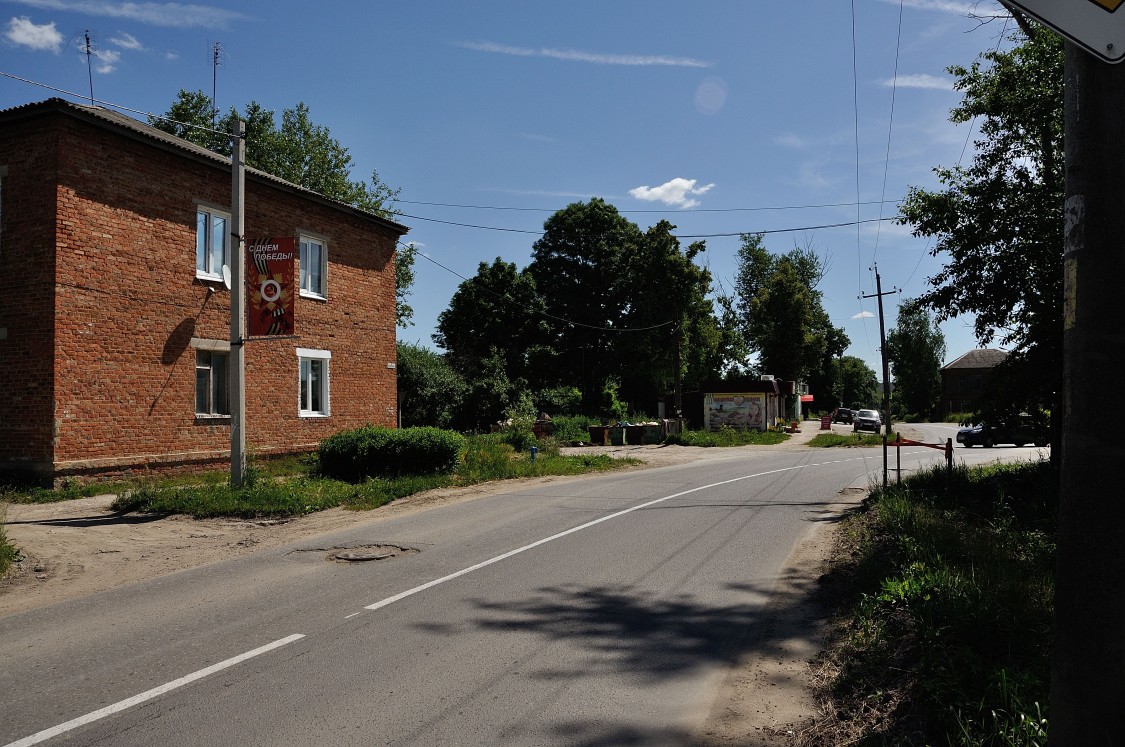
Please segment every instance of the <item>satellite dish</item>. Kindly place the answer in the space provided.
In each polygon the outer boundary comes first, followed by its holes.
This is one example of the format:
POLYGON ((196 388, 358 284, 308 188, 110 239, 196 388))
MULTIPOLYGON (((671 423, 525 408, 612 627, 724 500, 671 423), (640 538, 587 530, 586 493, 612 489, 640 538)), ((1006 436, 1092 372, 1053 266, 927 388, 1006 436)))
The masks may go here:
POLYGON ((222 273, 223 283, 226 289, 229 290, 231 289, 231 274, 230 269, 228 265, 224 264, 222 267, 222 273))

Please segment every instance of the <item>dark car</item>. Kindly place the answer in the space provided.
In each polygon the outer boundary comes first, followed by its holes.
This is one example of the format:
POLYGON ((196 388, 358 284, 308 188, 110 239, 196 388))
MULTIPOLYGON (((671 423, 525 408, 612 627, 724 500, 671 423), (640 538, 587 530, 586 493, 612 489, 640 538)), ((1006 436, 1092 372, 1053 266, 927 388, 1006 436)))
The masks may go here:
POLYGON ((956 441, 966 447, 978 445, 988 448, 996 444, 1013 444, 1018 447, 1031 443, 1040 447, 1047 445, 1049 441, 1045 431, 1029 419, 1020 418, 1006 423, 994 424, 982 423, 959 430, 956 436, 956 441))
POLYGON ((873 432, 878 433, 882 425, 881 421, 881 417, 878 411, 871 409, 861 409, 855 412, 853 422, 853 431, 858 432, 864 430, 869 430, 873 432))
POLYGON ((832 423, 842 423, 851 424, 853 421, 853 411, 849 408, 836 408, 832 414, 832 423))

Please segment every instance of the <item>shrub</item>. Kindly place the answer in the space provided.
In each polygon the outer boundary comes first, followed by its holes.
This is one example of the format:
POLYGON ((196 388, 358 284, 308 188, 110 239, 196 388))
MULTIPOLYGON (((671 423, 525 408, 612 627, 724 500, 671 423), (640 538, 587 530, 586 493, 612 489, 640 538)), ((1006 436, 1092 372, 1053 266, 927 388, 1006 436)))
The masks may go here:
POLYGON ((464 438, 455 432, 429 427, 394 429, 368 426, 354 430, 341 432, 324 440, 318 448, 321 474, 352 482, 358 482, 372 476, 389 476, 451 473, 456 469, 464 438))

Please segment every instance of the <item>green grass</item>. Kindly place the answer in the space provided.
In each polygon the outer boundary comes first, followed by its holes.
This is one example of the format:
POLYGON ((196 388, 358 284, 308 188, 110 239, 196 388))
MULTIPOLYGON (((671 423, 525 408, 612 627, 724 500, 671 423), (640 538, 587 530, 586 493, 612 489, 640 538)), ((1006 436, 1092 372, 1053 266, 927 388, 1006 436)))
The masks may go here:
POLYGON ((2 507, 0 507, 0 578, 6 573, 12 563, 16 561, 20 554, 18 549, 9 542, 3 527, 3 522, 4 516, 2 507))
POLYGON ((826 587, 840 613, 834 643, 822 663, 822 695, 834 716, 819 725, 818 739, 803 744, 924 744, 981 747, 988 745, 1045 745, 1052 613, 1057 475, 1048 462, 946 470, 940 467, 903 480, 903 484, 873 491, 862 509, 845 523, 843 558, 826 577, 826 587))
POLYGON ((762 431, 732 428, 724 426, 716 431, 685 431, 678 435, 668 437, 665 443, 702 447, 730 447, 748 445, 774 445, 789 440, 789 435, 776 431, 762 431))
POLYGON ((882 434, 863 432, 849 434, 821 433, 813 437, 807 444, 811 447, 851 447, 882 446, 882 434))
POLYGON ((115 511, 189 515, 196 518, 227 517, 252 518, 276 518, 297 516, 335 507, 363 510, 373 509, 403 497, 438 488, 469 485, 499 480, 550 475, 570 475, 613 469, 641 462, 631 459, 615 459, 606 455, 561 456, 552 442, 543 442, 533 463, 529 453, 516 452, 504 439, 502 434, 471 437, 454 474, 410 475, 391 478, 373 478, 357 484, 321 477, 315 472, 315 460, 289 463, 287 476, 280 468, 261 472, 256 465, 245 485, 237 489, 231 488, 225 474, 197 476, 194 481, 138 485, 122 492, 112 505, 115 511))

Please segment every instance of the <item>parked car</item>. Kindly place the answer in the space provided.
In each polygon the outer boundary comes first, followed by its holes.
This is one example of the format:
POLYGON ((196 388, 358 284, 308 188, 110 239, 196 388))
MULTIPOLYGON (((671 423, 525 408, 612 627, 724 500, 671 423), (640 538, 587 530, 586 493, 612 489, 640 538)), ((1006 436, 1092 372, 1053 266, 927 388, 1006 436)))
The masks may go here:
POLYGON ((878 433, 882 425, 881 421, 881 417, 878 411, 870 409, 861 409, 855 412, 853 422, 853 431, 858 432, 864 430, 870 430, 873 432, 878 433))
POLYGON ((851 424, 853 421, 853 411, 849 408, 841 408, 843 407, 834 409, 832 416, 832 423, 842 423, 851 424))
POLYGON ((1038 426, 1029 418, 1020 418, 1012 421, 995 425, 984 423, 960 429, 956 436, 956 442, 966 447, 978 445, 988 448, 996 444, 1013 444, 1019 448, 1031 442, 1038 447, 1046 446, 1050 441, 1044 429, 1038 426))

